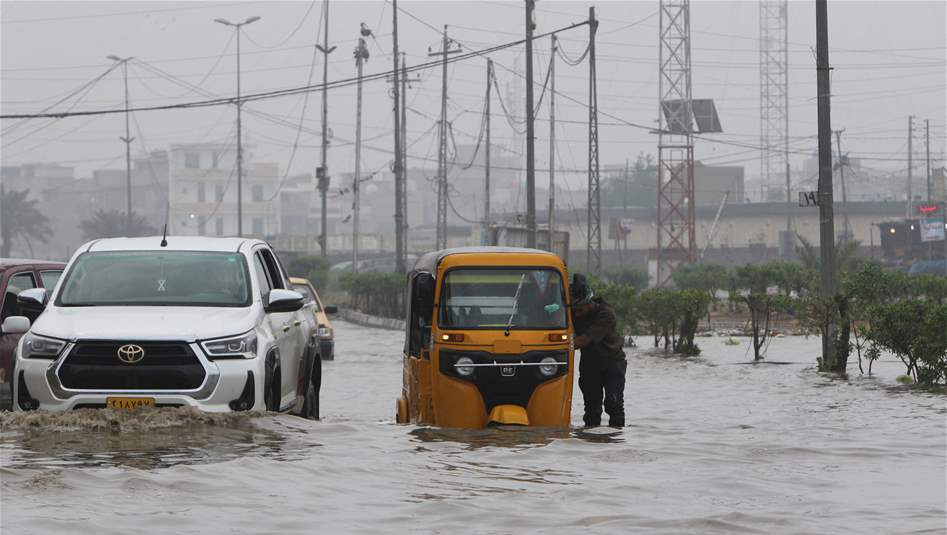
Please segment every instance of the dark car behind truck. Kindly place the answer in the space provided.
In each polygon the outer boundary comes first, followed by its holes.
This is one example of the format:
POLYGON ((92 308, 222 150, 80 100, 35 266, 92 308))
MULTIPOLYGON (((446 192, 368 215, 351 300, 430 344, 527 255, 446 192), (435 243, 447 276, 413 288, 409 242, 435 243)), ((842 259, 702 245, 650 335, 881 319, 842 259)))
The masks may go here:
MULTIPOLYGON (((44 288, 51 293, 63 272, 65 264, 57 262, 38 260, 0 258, 0 325, 9 316, 26 316, 32 323, 41 311, 25 307, 18 302, 17 297, 20 292, 34 288, 44 288)), ((0 327, 0 410, 10 410, 12 401, 13 353, 22 334, 5 334, 0 327)))

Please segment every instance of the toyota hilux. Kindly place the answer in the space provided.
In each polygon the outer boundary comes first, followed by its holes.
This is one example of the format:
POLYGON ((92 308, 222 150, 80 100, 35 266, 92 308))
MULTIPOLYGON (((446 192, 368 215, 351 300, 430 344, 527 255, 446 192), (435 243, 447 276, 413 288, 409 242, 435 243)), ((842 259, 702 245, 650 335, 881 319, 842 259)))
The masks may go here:
POLYGON ((307 418, 318 418, 321 371, 317 327, 303 308, 303 296, 292 290, 275 252, 263 241, 248 238, 164 237, 102 239, 85 244, 71 258, 55 291, 39 288, 21 292, 17 298, 26 305, 45 309, 31 325, 27 318, 7 322, 7 327, 25 332, 15 351, 13 410, 63 410, 83 408, 129 408, 141 406, 188 406, 211 412, 256 410, 291 411, 307 418))

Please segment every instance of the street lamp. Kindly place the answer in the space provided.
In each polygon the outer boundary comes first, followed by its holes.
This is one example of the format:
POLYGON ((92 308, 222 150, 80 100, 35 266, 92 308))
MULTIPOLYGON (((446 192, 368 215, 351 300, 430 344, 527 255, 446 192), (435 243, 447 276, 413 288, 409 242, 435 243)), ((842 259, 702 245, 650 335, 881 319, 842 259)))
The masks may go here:
POLYGON ((242 26, 252 23, 262 18, 258 16, 251 16, 242 22, 232 23, 225 19, 221 18, 214 19, 215 22, 228 26, 234 27, 236 32, 237 50, 236 63, 237 61, 237 81, 236 96, 237 118, 237 233, 242 238, 242 182, 243 168, 241 107, 242 109, 241 94, 240 45, 240 30, 242 26))
POLYGON ((125 120, 125 136, 119 138, 126 144, 126 234, 131 237, 132 217, 131 182, 130 144, 135 139, 130 136, 129 125, 129 108, 128 75, 127 62, 133 59, 131 56, 124 58, 114 55, 108 55, 107 59, 121 63, 123 68, 124 90, 125 120))

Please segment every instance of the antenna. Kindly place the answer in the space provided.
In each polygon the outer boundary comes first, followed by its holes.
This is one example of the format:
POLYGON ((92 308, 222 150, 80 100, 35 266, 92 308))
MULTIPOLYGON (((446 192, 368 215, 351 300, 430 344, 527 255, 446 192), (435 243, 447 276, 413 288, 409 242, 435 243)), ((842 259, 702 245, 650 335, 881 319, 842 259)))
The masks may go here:
POLYGON ((162 247, 166 247, 168 244, 166 237, 167 237, 167 223, 165 223, 163 228, 163 232, 162 239, 160 243, 161 248, 162 247))

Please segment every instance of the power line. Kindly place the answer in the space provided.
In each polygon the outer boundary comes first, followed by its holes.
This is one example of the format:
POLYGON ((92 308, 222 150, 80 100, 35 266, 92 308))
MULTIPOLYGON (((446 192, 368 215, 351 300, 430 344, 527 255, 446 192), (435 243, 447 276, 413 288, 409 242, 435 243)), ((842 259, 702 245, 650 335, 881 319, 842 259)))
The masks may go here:
MULTIPOLYGON (((137 112, 196 108, 232 104, 239 100, 235 97, 223 97, 202 101, 140 107, 130 110, 137 112)), ((124 112, 123 108, 72 112, 19 114, 8 114, 0 115, 0 119, 21 119, 54 118, 108 114, 124 112)), ((322 90, 323 84, 298 87, 250 94, 240 97, 240 102, 263 100, 322 90)), ((453 63, 485 55, 523 44, 526 39, 522 39, 483 49, 461 54, 447 59, 448 63, 453 63)), ((328 83, 329 89, 336 89, 356 84, 357 78, 346 78, 328 83)), ((433 68, 442 62, 432 61, 406 68, 409 73, 433 68)), ((588 24, 583 22, 564 27, 557 30, 534 36, 534 40, 588 24)), ((364 76, 365 81, 383 80, 390 75, 390 70, 364 76)))

